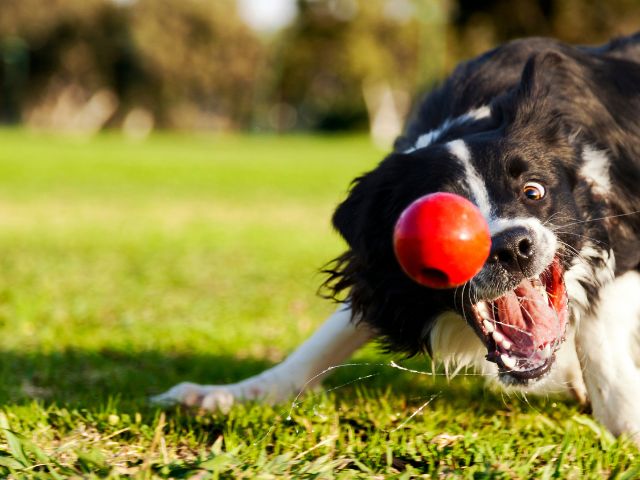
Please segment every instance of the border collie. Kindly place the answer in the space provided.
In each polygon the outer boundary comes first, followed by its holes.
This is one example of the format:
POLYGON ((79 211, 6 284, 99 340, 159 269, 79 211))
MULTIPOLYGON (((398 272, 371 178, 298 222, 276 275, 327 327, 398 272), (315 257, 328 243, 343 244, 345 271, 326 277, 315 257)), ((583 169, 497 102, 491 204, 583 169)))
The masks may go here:
POLYGON ((640 33, 597 47, 574 47, 550 39, 536 38, 513 41, 458 66, 451 76, 424 100, 392 152, 377 167, 355 180, 345 201, 336 210, 332 222, 349 246, 330 269, 327 284, 334 296, 347 299, 307 342, 280 364, 256 376, 232 385, 210 386, 182 383, 154 399, 226 411, 236 401, 255 400, 279 402, 320 380, 319 372, 340 363, 372 338, 382 339, 390 348, 410 354, 425 352, 455 368, 471 365, 507 387, 542 393, 564 391, 591 405, 595 417, 613 433, 631 435, 640 444, 640 122, 640 33), (473 201, 488 222, 492 243, 490 255, 480 272, 461 288, 445 290, 428 289, 405 276, 393 253, 392 232, 399 215, 413 200, 432 192, 452 192, 473 201))

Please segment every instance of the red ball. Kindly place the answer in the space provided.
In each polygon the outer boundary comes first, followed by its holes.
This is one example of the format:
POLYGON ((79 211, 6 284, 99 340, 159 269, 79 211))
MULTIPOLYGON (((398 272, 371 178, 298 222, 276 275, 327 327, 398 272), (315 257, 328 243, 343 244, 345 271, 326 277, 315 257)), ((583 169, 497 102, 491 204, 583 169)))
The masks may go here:
POLYGON ((407 275, 420 284, 432 288, 451 288, 464 284, 480 271, 490 253, 491 239, 488 224, 478 208, 466 198, 450 193, 438 192, 421 197, 408 206, 401 214, 395 226, 393 240, 395 253, 400 265, 407 275))

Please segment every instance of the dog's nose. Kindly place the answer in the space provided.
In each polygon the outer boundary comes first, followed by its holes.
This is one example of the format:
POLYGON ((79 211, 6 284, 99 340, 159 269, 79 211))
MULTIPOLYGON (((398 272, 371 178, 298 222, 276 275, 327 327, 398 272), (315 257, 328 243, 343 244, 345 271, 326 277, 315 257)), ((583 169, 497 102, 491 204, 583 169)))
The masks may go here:
POLYGON ((534 237, 531 231, 527 227, 518 226, 501 231, 492 237, 492 244, 489 257, 488 262, 499 264, 508 272, 514 274, 521 273, 529 277, 531 263, 535 253, 534 237))

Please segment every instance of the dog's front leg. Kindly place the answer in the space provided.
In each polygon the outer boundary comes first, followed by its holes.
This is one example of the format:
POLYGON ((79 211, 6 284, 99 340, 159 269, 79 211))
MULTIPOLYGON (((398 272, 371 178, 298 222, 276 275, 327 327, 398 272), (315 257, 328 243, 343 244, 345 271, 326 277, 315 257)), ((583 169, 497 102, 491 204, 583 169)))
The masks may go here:
POLYGON ((640 373, 637 356, 640 348, 639 336, 640 332, 640 275, 636 272, 628 272, 603 288, 595 315, 582 318, 576 336, 576 345, 588 394, 592 404, 594 416, 616 435, 625 434, 632 438, 640 446, 640 373))
POLYGON ((163 404, 179 403, 211 410, 219 410, 225 412, 236 402, 258 400, 273 404, 282 401, 320 383, 326 369, 343 361, 375 336, 370 328, 364 324, 354 324, 350 307, 343 305, 305 342, 281 363, 257 375, 234 384, 222 385, 202 385, 186 382, 178 384, 166 392, 152 398, 153 402, 163 404))

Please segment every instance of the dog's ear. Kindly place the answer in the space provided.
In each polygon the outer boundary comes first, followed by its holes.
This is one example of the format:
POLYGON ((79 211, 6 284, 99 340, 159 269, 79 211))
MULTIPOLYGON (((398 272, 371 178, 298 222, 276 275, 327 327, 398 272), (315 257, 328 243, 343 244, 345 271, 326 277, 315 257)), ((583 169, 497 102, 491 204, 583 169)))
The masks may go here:
POLYGON ((415 153, 406 153, 394 152, 389 155, 373 170, 355 179, 352 183, 348 196, 337 208, 333 216, 333 226, 344 238, 352 249, 362 255, 378 255, 382 252, 388 252, 392 239, 393 227, 401 213, 412 201, 428 192, 434 192, 441 188, 443 178, 457 178, 458 168, 457 164, 452 164, 448 150, 443 146, 434 146, 415 153), (430 171, 441 172, 440 176, 429 175, 430 171))
POLYGON ((523 70, 520 83, 510 101, 511 106, 505 110, 511 110, 510 118, 513 129, 525 125, 542 125, 548 131, 555 128, 556 133, 572 136, 577 132, 588 141, 614 152, 634 144, 640 131, 637 119, 637 108, 632 100, 640 95, 640 66, 632 62, 614 58, 599 57, 574 48, 561 52, 554 50, 537 53, 528 60, 523 70))
POLYGON ((579 65, 574 61, 565 55, 555 50, 547 50, 534 54, 529 58, 524 66, 519 87, 519 94, 523 97, 542 99, 546 98, 556 90, 563 90, 567 88, 575 87, 580 81, 580 76, 579 65))
POLYGON ((379 179, 376 169, 355 179, 352 183, 347 197, 337 208, 334 213, 332 220, 333 226, 343 237, 347 242, 351 248, 354 248, 359 238, 363 233, 372 203, 378 189, 379 179))
POLYGON ((397 177, 402 174, 407 163, 406 155, 399 153, 391 153, 376 168, 355 179, 352 183, 347 198, 337 207, 332 220, 334 228, 341 234, 353 250, 358 250, 358 246, 368 243, 362 241, 379 233, 382 226, 389 218, 395 205, 395 187, 397 177))
POLYGON ((522 72, 521 79, 512 99, 514 109, 512 120, 516 126, 520 124, 530 124, 535 120, 541 125, 540 118, 545 114, 550 122, 562 117, 569 117, 573 120, 601 108, 601 104, 594 95, 586 71, 587 67, 574 58, 554 50, 548 50, 533 55, 528 59, 522 72))

